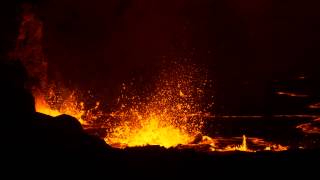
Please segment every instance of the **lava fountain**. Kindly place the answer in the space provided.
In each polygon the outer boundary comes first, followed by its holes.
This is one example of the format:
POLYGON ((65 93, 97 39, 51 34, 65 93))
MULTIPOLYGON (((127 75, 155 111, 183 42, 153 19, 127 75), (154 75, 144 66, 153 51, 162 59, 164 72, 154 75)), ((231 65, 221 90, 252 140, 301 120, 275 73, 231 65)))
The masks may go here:
POLYGON ((204 119, 210 114, 206 111, 212 107, 213 103, 206 104, 202 104, 206 89, 211 85, 204 75, 204 70, 196 67, 196 65, 191 65, 185 62, 184 64, 173 63, 171 67, 164 70, 156 81, 156 86, 147 97, 143 96, 148 93, 142 93, 143 97, 135 95, 131 95, 132 93, 131 89, 124 84, 122 88, 122 94, 119 100, 119 109, 112 113, 110 122, 115 122, 107 125, 109 132, 107 137, 105 137, 105 141, 113 146, 122 148, 134 146, 157 145, 165 147, 173 147, 178 145, 191 143, 196 135, 201 133, 202 128, 204 124, 204 119))
MULTIPOLYGON (((15 49, 10 55, 12 59, 20 60, 25 67, 29 76, 29 80, 26 86, 32 92, 35 99, 35 105, 37 112, 53 116, 58 116, 62 114, 66 114, 77 118, 85 128, 91 125, 96 126, 100 129, 107 129, 107 136, 103 137, 105 141, 113 147, 122 148, 138 146, 157 145, 164 147, 189 148, 201 149, 200 146, 207 146, 206 151, 237 151, 256 152, 248 147, 247 140, 252 144, 263 146, 263 150, 280 151, 287 150, 288 147, 266 142, 262 139, 242 137, 242 145, 233 145, 229 142, 227 147, 219 147, 219 141, 231 141, 223 138, 203 136, 203 129, 206 119, 211 118, 210 112, 212 112, 213 104, 213 96, 208 93, 212 88, 212 81, 207 80, 207 71, 190 62, 190 61, 181 60, 168 64, 154 81, 156 86, 146 88, 142 91, 138 92, 132 87, 134 83, 123 84, 121 95, 118 99, 117 107, 112 113, 108 114, 100 110, 100 101, 88 106, 86 102, 92 102, 93 96, 90 94, 85 94, 73 89, 67 88, 56 80, 49 80, 48 75, 48 61, 42 46, 43 26, 42 22, 33 12, 32 6, 26 5, 22 14, 21 23, 15 49), (96 122, 97 119, 103 120, 103 125, 96 122)), ((148 83, 141 83, 145 85, 148 83)))
POLYGON ((212 81, 208 81, 206 77, 206 71, 198 66, 184 61, 183 63, 174 63, 165 67, 155 82, 155 86, 151 94, 149 88, 146 92, 138 93, 130 86, 123 84, 121 96, 118 98, 119 108, 110 114, 110 118, 106 122, 104 127, 108 130, 107 136, 104 138, 107 143, 116 148, 123 148, 140 146, 157 145, 167 148, 173 147, 186 149, 187 148, 198 150, 225 152, 228 151, 243 151, 247 152, 266 151, 285 151, 289 147, 268 142, 258 138, 247 138, 244 134, 242 137, 224 138, 218 137, 212 138, 205 135, 203 129, 207 119, 215 117, 209 113, 213 111, 213 96, 208 95, 212 89, 212 81), (243 139, 241 144, 236 143, 239 139, 243 139), (228 143, 226 147, 220 145, 228 143), (252 150, 251 146, 256 146, 252 150))

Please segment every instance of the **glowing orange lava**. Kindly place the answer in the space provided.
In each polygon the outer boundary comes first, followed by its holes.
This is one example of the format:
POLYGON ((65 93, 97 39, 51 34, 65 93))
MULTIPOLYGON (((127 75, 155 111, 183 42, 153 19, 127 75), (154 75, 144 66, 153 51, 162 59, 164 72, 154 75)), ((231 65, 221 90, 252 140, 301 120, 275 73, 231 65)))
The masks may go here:
POLYGON ((227 152, 240 151, 247 152, 268 151, 284 151, 288 150, 289 147, 278 144, 275 144, 271 142, 268 142, 260 138, 254 138, 252 137, 248 138, 244 135, 241 137, 232 137, 226 138, 220 137, 212 138, 207 136, 203 136, 196 142, 190 143, 192 144, 187 144, 178 146, 178 148, 182 149, 189 148, 193 149, 197 151, 214 152, 227 152), (241 138, 242 142, 242 144, 238 143, 238 142, 241 138), (226 146, 224 145, 227 144, 226 146))
POLYGON ((197 69, 194 65, 185 65, 183 66, 175 64, 176 68, 172 71, 165 70, 161 75, 154 92, 148 97, 141 97, 133 95, 132 96, 126 95, 128 89, 124 84, 122 98, 118 101, 121 101, 120 109, 112 113, 111 116, 116 123, 109 126, 109 134, 105 139, 106 142, 116 147, 129 147, 134 146, 157 145, 165 147, 173 147, 182 144, 187 144, 193 141, 195 136, 200 133, 205 119, 208 114, 205 110, 210 106, 204 108, 200 102, 204 95, 204 89, 208 85, 208 81, 196 75, 202 70, 197 69))
POLYGON ((128 146, 131 147, 135 146, 156 145, 160 145, 164 147, 171 147, 175 146, 179 144, 185 144, 189 143, 193 140, 190 134, 171 124, 161 123, 161 120, 155 115, 150 115, 150 117, 142 121, 139 125, 135 126, 124 124, 115 128, 112 134, 105 140, 115 147, 123 148, 128 146))
POLYGON ((99 102, 96 103, 95 107, 88 108, 83 101, 79 101, 79 92, 71 90, 62 86, 58 88, 54 80, 49 81, 48 74, 48 60, 46 54, 44 53, 42 44, 43 38, 43 24, 33 11, 33 6, 26 4, 23 7, 21 22, 19 30, 19 34, 16 41, 16 47, 14 51, 10 53, 11 58, 20 60, 25 67, 26 68, 29 79, 27 83, 27 87, 32 93, 35 99, 35 107, 37 112, 53 116, 65 114, 75 117, 85 126, 101 116, 101 111, 98 110, 99 106, 99 102))
MULTIPOLYGON (((241 145, 236 145, 232 142, 225 147, 219 147, 220 138, 211 138, 208 136, 202 136, 202 131, 204 124, 206 118, 212 117, 209 112, 211 112, 213 104, 212 97, 206 91, 212 87, 212 82, 207 80, 206 75, 206 71, 196 66, 180 60, 167 67, 161 73, 158 79, 154 81, 156 85, 150 89, 147 89, 141 92, 136 92, 125 84, 123 84, 121 95, 118 100, 118 108, 110 114, 110 118, 105 120, 103 125, 99 124, 99 128, 107 129, 107 136, 103 138, 107 143, 114 147, 122 148, 135 146, 158 145, 168 148, 171 147, 193 147, 206 146, 208 151, 238 151, 255 152, 255 150, 250 149, 247 142, 265 147, 265 150, 278 151, 287 150, 288 147, 265 142, 260 139, 243 136, 241 145)), ((99 110, 100 106, 99 102, 92 106, 88 106, 83 102, 89 102, 81 98, 84 94, 77 91, 71 90, 62 86, 56 87, 59 81, 53 80, 49 81, 48 72, 48 61, 43 49, 42 43, 43 37, 43 23, 35 14, 31 5, 24 7, 22 14, 22 21, 20 27, 15 50, 11 54, 12 59, 20 60, 25 67, 30 78, 27 84, 27 88, 32 92, 35 98, 35 104, 37 112, 53 116, 64 114, 70 115, 76 118, 84 125, 92 125, 105 114, 99 110)), ((298 95, 279 92, 280 95, 285 95, 296 96, 298 95)))
POLYGON ((250 149, 247 147, 247 139, 245 135, 243 135, 242 140, 242 144, 240 145, 230 145, 228 146, 223 150, 228 151, 241 151, 250 152, 254 151, 250 149))
POLYGON ((77 93, 74 91, 67 93, 68 92, 65 88, 64 91, 59 92, 63 92, 67 95, 57 95, 57 90, 50 89, 46 95, 37 93, 34 93, 35 99, 35 105, 36 111, 45 114, 52 116, 58 116, 64 114, 72 116, 79 120, 82 125, 88 125, 93 123, 97 119, 101 117, 103 113, 99 109, 100 103, 96 102, 95 106, 91 108, 86 107, 84 102, 80 101, 77 96, 77 93))
MULTIPOLYGON (((251 149, 247 143, 248 138, 243 135, 241 144, 234 144, 234 140, 238 141, 238 138, 233 139, 223 138, 212 138, 208 136, 203 136, 202 129, 206 118, 212 117, 208 110, 213 106, 213 102, 206 104, 201 104, 205 95, 205 90, 210 83, 204 78, 198 75, 201 71, 193 65, 176 65, 172 71, 164 70, 157 83, 153 93, 149 96, 145 98, 134 95, 128 95, 132 90, 124 84, 122 90, 122 96, 118 99, 120 104, 118 110, 110 114, 109 122, 115 122, 107 125, 108 133, 104 140, 113 147, 122 148, 138 146, 155 145, 159 145, 167 148, 171 147, 203 149, 202 147, 206 147, 206 151, 218 151, 220 152, 233 151, 255 152, 259 149, 251 149), (220 141, 227 142, 228 146, 219 146, 220 141)), ((287 150, 289 147, 273 144, 257 138, 249 138, 250 143, 260 147, 259 151, 280 151, 287 150)))

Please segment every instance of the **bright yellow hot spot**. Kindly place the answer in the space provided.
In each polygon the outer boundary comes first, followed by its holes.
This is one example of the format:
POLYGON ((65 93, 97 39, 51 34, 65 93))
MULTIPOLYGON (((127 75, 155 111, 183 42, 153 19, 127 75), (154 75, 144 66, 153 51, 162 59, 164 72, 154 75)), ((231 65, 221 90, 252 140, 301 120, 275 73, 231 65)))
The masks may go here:
POLYGON ((156 116, 151 116, 142 123, 140 127, 132 127, 125 125, 117 127, 114 131, 114 136, 106 140, 112 142, 121 142, 113 145, 121 148, 128 146, 133 146, 156 145, 160 145, 164 147, 171 147, 176 146, 180 144, 185 144, 189 143, 192 139, 189 135, 178 128, 171 125, 165 125, 161 124, 161 120, 156 116))

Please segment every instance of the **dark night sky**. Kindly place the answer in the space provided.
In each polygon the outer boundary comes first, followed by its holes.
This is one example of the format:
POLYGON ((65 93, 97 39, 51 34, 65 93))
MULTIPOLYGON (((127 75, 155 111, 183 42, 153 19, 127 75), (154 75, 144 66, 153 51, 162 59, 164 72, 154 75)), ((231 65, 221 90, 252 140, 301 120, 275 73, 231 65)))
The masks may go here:
POLYGON ((288 77, 303 72, 318 77, 317 68, 319 64, 320 18, 319 4, 316 0, 312 1, 284 0, 273 1, 269 0, 199 0, 89 0, 50 0, 37 2, 38 9, 45 26, 45 45, 51 67, 55 72, 59 71, 65 79, 81 87, 95 89, 102 94, 110 97, 114 96, 120 83, 129 80, 134 74, 143 75, 159 64, 164 59, 168 61, 177 58, 191 58, 193 62, 206 65, 209 70, 210 78, 214 81, 217 109, 222 112, 244 113, 254 111, 258 112, 262 110, 270 92, 270 83, 272 79, 288 77))

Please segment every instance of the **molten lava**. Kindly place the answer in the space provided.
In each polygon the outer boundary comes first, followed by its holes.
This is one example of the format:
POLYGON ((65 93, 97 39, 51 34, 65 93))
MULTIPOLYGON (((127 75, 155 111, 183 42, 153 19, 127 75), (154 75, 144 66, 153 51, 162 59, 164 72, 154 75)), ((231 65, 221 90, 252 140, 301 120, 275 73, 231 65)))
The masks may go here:
POLYGON ((103 113, 99 109, 100 103, 96 102, 95 106, 91 108, 86 107, 84 102, 79 101, 76 95, 75 91, 71 92, 69 96, 64 97, 57 95, 55 91, 49 91, 49 95, 45 96, 41 94, 35 94, 35 105, 36 111, 45 114, 52 116, 58 116, 64 114, 66 114, 74 117, 79 120, 79 122, 83 125, 87 125, 91 124, 97 119, 101 117, 103 113))
MULTIPOLYGON (((170 147, 193 148, 200 149, 200 146, 205 146, 207 151, 237 151, 256 152, 247 146, 251 144, 262 146, 264 150, 280 151, 287 150, 288 147, 265 142, 263 139, 242 137, 242 144, 239 146, 227 139, 202 136, 203 127, 206 119, 212 117, 209 112, 211 112, 213 104, 212 98, 207 91, 211 88, 212 82, 207 80, 205 70, 184 61, 178 61, 164 68, 159 77, 155 82, 155 87, 147 88, 138 93, 124 84, 122 88, 121 97, 118 98, 118 108, 110 114, 109 119, 105 119, 104 125, 98 124, 99 128, 107 129, 107 136, 103 137, 107 143, 115 147, 122 148, 135 146, 158 145, 168 148, 170 147), (226 146, 220 146, 221 141, 228 142, 226 146)), ((11 54, 12 59, 17 59, 21 61, 26 68, 30 79, 27 84, 27 88, 32 92, 35 98, 36 111, 49 115, 54 116, 65 114, 73 116, 79 120, 82 125, 97 125, 96 120, 104 116, 108 116, 100 110, 100 103, 98 102, 91 106, 86 105, 84 102, 91 102, 92 99, 83 98, 84 94, 78 91, 70 90, 61 85, 57 86, 57 81, 53 80, 49 81, 48 74, 48 61, 42 47, 43 25, 42 21, 33 13, 32 6, 25 6, 22 15, 22 20, 15 50, 11 54)), ((238 136, 236 139, 238 144, 239 139, 238 136)))
POLYGON ((132 147, 135 146, 156 145, 160 145, 164 147, 173 147, 179 144, 186 144, 192 141, 192 137, 186 132, 182 130, 174 125, 162 123, 159 117, 151 114, 149 118, 145 119, 139 124, 135 126, 124 124, 120 126, 115 128, 112 134, 105 140, 115 147, 123 148, 128 146, 132 147))
POLYGON ((119 101, 122 101, 119 109, 111 114, 112 121, 118 122, 109 126, 109 135, 105 138, 106 142, 116 147, 144 146, 145 145, 159 145, 165 147, 173 147, 182 144, 187 144, 193 141, 195 136, 201 132, 205 117, 209 114, 205 111, 213 105, 211 104, 203 106, 200 101, 204 96, 204 89, 210 85, 208 81, 199 75, 202 70, 193 65, 182 65, 174 64, 172 69, 163 71, 160 76, 157 82, 153 93, 147 97, 143 97, 132 95, 127 95, 128 89, 124 84, 122 96, 119 101))
POLYGON ((242 140, 242 144, 240 145, 230 145, 228 146, 223 150, 228 151, 239 151, 252 152, 252 150, 250 150, 247 146, 247 139, 245 135, 243 135, 242 140))
POLYGON ((206 151, 216 151, 220 152, 231 151, 243 151, 247 152, 266 151, 283 151, 288 149, 288 147, 269 142, 256 138, 247 138, 244 134, 242 137, 242 144, 233 143, 234 140, 238 141, 238 138, 231 139, 225 138, 213 138, 206 136, 202 136, 203 132, 203 126, 207 118, 212 117, 209 112, 214 103, 202 103, 207 96, 205 93, 210 84, 206 79, 197 74, 205 74, 193 65, 180 65, 175 64, 174 68, 169 71, 165 70, 159 78, 153 93, 149 96, 143 97, 128 94, 135 92, 123 84, 122 94, 119 100, 119 109, 110 114, 111 118, 109 120, 110 124, 105 124, 108 130, 108 134, 105 141, 113 147, 122 148, 138 146, 155 145, 159 145, 163 147, 192 148, 197 150, 201 149, 205 146, 206 151), (246 141, 253 145, 258 148, 251 148, 246 141), (220 145, 227 143, 226 147, 220 145))
POLYGON ((221 137, 212 138, 207 136, 203 136, 199 139, 190 144, 182 145, 181 145, 176 148, 183 149, 193 149, 197 151, 214 152, 219 152, 240 151, 247 152, 268 151, 284 151, 288 150, 289 146, 283 146, 279 144, 275 144, 271 142, 268 142, 262 139, 258 138, 251 138, 253 137, 248 138, 244 135, 241 137, 231 137, 227 138, 221 137), (238 143, 240 142, 241 139, 243 143, 238 143))
POLYGON ((75 117, 84 125, 90 123, 101 116, 102 112, 98 110, 99 106, 99 102, 97 102, 95 106, 90 108, 86 107, 84 102, 79 100, 79 96, 83 94, 66 88, 61 85, 58 87, 56 81, 49 81, 48 74, 48 60, 46 55, 43 50, 42 42, 43 38, 43 24, 33 11, 32 5, 25 4, 23 7, 22 18, 21 24, 19 30, 19 35, 17 38, 15 50, 10 54, 11 58, 20 60, 26 68, 29 79, 27 83, 27 88, 32 92, 35 99, 35 105, 36 111, 42 113, 53 116, 65 114, 75 117))

